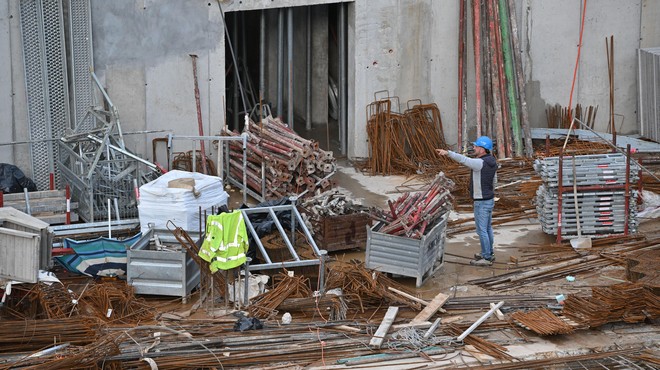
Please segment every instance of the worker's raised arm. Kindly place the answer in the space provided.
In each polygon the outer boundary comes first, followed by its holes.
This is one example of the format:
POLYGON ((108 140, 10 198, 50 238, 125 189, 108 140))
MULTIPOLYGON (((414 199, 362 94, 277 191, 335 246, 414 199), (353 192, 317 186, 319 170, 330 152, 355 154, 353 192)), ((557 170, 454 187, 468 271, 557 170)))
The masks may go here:
POLYGON ((479 159, 471 158, 468 157, 455 152, 442 149, 436 149, 436 154, 443 156, 447 156, 458 163, 466 166, 473 170, 481 170, 483 166, 483 160, 479 159))

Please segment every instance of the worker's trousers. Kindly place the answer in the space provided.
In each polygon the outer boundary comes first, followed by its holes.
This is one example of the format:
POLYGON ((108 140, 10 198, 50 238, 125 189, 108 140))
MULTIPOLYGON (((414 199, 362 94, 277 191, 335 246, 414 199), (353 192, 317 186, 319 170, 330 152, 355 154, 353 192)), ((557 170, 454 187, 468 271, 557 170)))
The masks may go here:
POLYGON ((490 260, 493 255, 493 247, 494 239, 492 227, 492 216, 494 205, 494 199, 487 200, 474 200, 474 214, 476 230, 480 240, 481 252, 482 257, 490 260))

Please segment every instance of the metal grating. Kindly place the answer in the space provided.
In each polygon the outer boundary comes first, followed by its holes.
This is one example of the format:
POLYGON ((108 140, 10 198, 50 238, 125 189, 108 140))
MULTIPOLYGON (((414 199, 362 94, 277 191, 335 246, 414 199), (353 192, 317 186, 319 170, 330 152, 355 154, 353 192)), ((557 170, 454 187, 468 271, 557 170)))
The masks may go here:
MULTIPOLYGON (((62 4, 61 0, 42 0, 43 26, 46 55, 46 62, 48 98, 48 104, 50 119, 51 138, 58 139, 65 134, 66 129, 70 128, 68 86, 65 45, 64 40, 64 25, 62 4)), ((59 149, 58 145, 52 145, 51 152, 52 158, 59 159, 59 149)), ((61 179, 59 171, 55 171, 55 188, 61 188, 61 179)))
POLYGON ((87 114, 90 108, 93 104, 93 83, 90 71, 93 66, 93 56, 91 26, 91 15, 90 0, 70 0, 69 5, 70 56, 72 79, 73 77, 72 92, 72 96, 73 102, 72 113, 73 126, 82 131, 88 131, 93 129, 95 124, 93 117, 87 114))
POLYGON ((638 53, 639 72, 639 79, 638 83, 639 89, 639 111, 640 133, 643 137, 650 139, 656 142, 660 142, 660 47, 652 48, 640 49, 638 53))
POLYGON ((47 189, 49 184, 49 174, 53 161, 49 156, 52 150, 53 143, 45 140, 50 138, 47 122, 46 95, 45 83, 46 79, 44 67, 44 51, 41 46, 43 33, 40 20, 41 4, 35 0, 20 0, 20 17, 27 99, 27 104, 30 140, 34 142, 31 145, 32 172, 31 177, 39 189, 47 189))
POLYGON ((63 12, 60 0, 21 0, 20 5, 21 33, 22 37, 28 109, 29 130, 31 142, 32 177, 39 189, 49 189, 50 173, 54 173, 56 186, 60 186, 61 181, 58 171, 55 171, 55 163, 59 155, 58 147, 53 141, 61 137, 69 126, 69 106, 64 37, 63 12))

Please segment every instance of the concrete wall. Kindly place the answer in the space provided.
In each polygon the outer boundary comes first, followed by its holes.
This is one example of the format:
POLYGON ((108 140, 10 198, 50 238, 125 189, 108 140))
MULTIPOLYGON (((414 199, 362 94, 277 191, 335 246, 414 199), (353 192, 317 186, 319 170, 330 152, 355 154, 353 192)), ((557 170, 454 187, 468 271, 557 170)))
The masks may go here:
MULTIPOLYGON (((119 110, 124 131, 169 130, 181 135, 198 134, 190 54, 198 54, 198 74, 205 134, 215 134, 224 125, 225 71, 226 62, 223 24, 218 4, 213 1, 145 0, 92 0, 95 69, 119 110)), ((456 144, 458 2, 442 0, 356 0, 348 4, 349 81, 348 157, 366 157, 368 152, 365 109, 374 99, 374 92, 385 90, 399 99, 404 110, 407 100, 420 99, 425 103, 437 103, 441 111, 447 142, 456 144)), ((660 45, 657 19, 660 14, 660 0, 595 0, 588 3, 579 73, 573 102, 599 106, 596 128, 603 130, 608 119, 609 101, 605 38, 615 35, 615 109, 617 129, 626 134, 637 130, 636 48, 660 45)), ((527 98, 532 127, 545 127, 545 108, 558 103, 566 107, 568 102, 580 28, 581 1, 571 0, 516 0, 525 73, 527 98)), ((10 0, 0 5, 0 125, 3 133, 2 143, 28 139, 20 32, 18 22, 18 0, 10 0)), ((278 0, 239 1, 221 1, 224 12, 337 3, 333 1, 278 0)), ((30 164, 26 145, 0 146, 0 161, 14 163, 24 168, 30 164)), ((151 140, 166 133, 127 136, 128 147, 151 160, 151 140)), ((472 62, 471 34, 468 38, 468 121, 474 123, 474 68, 472 62)), ((273 63, 268 64, 269 93, 276 77, 273 63)), ((314 43, 322 46, 328 39, 322 32, 314 35, 314 43)), ((327 97, 316 94, 312 105, 322 105, 327 97)), ((305 106, 296 106, 296 114, 302 114, 305 106)), ((316 78, 325 72, 322 68, 314 71, 316 78)), ((187 150, 182 143, 175 150, 187 150)), ((319 53, 315 58, 329 57, 319 53)))

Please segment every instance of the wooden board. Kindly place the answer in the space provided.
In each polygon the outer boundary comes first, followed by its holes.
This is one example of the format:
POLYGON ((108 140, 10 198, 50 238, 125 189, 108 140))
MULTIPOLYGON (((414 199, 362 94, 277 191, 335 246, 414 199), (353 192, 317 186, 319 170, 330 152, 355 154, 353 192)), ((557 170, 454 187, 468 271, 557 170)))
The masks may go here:
POLYGON ((389 330, 392 325, 395 318, 398 313, 399 307, 390 306, 383 319, 379 327, 374 335, 370 341, 369 346, 376 349, 380 348, 389 330))
POLYGON ((428 321, 434 314, 440 310, 442 306, 448 301, 449 297, 447 294, 440 293, 411 321, 411 324, 428 321))

